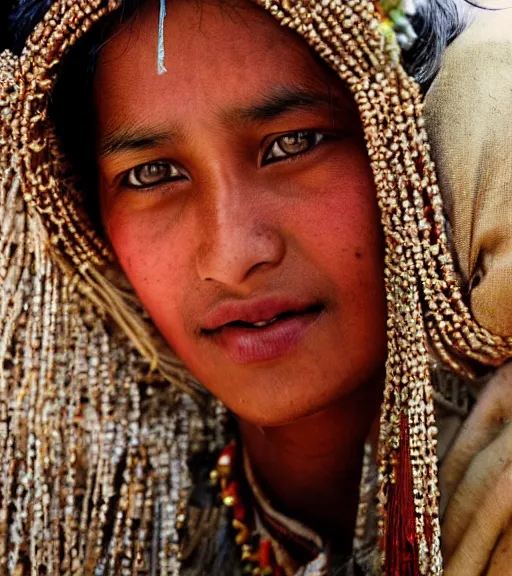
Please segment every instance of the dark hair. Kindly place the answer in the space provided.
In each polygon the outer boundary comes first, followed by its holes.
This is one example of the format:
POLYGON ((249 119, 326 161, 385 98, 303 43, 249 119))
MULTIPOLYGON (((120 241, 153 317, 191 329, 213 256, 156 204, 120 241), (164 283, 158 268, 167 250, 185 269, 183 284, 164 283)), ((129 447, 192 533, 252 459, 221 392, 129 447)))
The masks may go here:
POLYGON ((0 4, 0 52, 7 48, 11 46, 12 42, 9 26, 9 16, 14 8, 14 0, 3 0, 0 4))
POLYGON ((418 37, 411 49, 404 53, 404 65, 408 72, 425 88, 430 84, 438 71, 445 48, 464 30, 468 23, 468 18, 466 0, 426 0, 418 4, 416 13, 411 20, 418 37))

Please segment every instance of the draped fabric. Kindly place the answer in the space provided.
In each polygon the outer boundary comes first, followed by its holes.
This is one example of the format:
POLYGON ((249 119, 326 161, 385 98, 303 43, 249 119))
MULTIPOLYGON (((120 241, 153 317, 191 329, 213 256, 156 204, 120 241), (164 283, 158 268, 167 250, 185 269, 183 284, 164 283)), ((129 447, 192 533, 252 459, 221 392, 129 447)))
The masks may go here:
POLYGON ((512 163, 511 158, 512 134, 512 8, 496 11, 479 11, 473 24, 449 46, 443 58, 441 69, 425 99, 425 117, 434 159, 438 169, 438 177, 452 231, 454 247, 472 311, 478 322, 492 332, 505 336, 512 334, 512 163))

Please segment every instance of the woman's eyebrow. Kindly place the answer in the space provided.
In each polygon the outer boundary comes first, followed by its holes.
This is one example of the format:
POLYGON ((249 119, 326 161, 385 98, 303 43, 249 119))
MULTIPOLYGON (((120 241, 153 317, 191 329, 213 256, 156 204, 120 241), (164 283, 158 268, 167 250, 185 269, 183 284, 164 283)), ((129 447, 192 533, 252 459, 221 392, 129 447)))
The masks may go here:
POLYGON ((302 109, 315 109, 328 107, 332 107, 332 97, 327 93, 299 88, 281 87, 277 87, 269 94, 264 97, 261 101, 247 106, 234 108, 227 111, 222 112, 221 117, 223 123, 230 126, 242 123, 262 123, 271 121, 290 112, 302 109))
MULTIPOLYGON (((332 94, 299 88, 278 87, 260 101, 247 106, 231 108, 220 113, 222 123, 230 127, 237 124, 260 123, 269 122, 288 113, 299 110, 309 110, 328 109, 332 111, 339 106, 339 97, 333 98, 332 94)), ((97 149, 100 158, 119 153, 153 148, 162 145, 175 143, 177 139, 182 139, 182 132, 178 129, 167 131, 155 131, 145 127, 132 126, 110 132, 100 138, 97 149)))
POLYGON ((131 151, 148 149, 174 142, 178 137, 177 132, 169 131, 156 132, 146 128, 136 126, 132 127, 124 128, 107 133, 104 137, 100 138, 97 149, 99 157, 102 158, 117 153, 131 151))

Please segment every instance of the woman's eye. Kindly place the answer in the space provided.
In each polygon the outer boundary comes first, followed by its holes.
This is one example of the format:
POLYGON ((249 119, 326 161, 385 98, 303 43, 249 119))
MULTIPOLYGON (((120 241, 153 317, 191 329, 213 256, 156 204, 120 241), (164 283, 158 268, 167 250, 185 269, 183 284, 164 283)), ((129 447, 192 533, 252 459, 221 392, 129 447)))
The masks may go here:
POLYGON ((125 175, 123 181, 124 185, 133 188, 148 188, 166 182, 178 180, 186 178, 186 174, 171 163, 160 161, 139 165, 129 170, 125 175))
POLYGON ((326 137, 322 133, 311 131, 298 131, 285 134, 275 139, 268 148, 263 159, 263 164, 267 164, 298 155, 310 150, 320 143, 326 137))

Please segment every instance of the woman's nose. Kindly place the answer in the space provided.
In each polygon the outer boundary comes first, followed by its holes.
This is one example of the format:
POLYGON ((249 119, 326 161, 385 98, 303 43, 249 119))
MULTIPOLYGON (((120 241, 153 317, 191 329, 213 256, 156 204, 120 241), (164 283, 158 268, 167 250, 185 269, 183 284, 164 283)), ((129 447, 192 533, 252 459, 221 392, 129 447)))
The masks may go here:
POLYGON ((270 209, 266 210, 263 204, 254 201, 254 194, 250 198, 234 193, 224 194, 211 203, 201 219, 201 240, 197 254, 197 270, 201 280, 214 281, 233 288, 239 288, 255 274, 274 267, 280 263, 285 253, 285 239, 272 215, 270 209))

